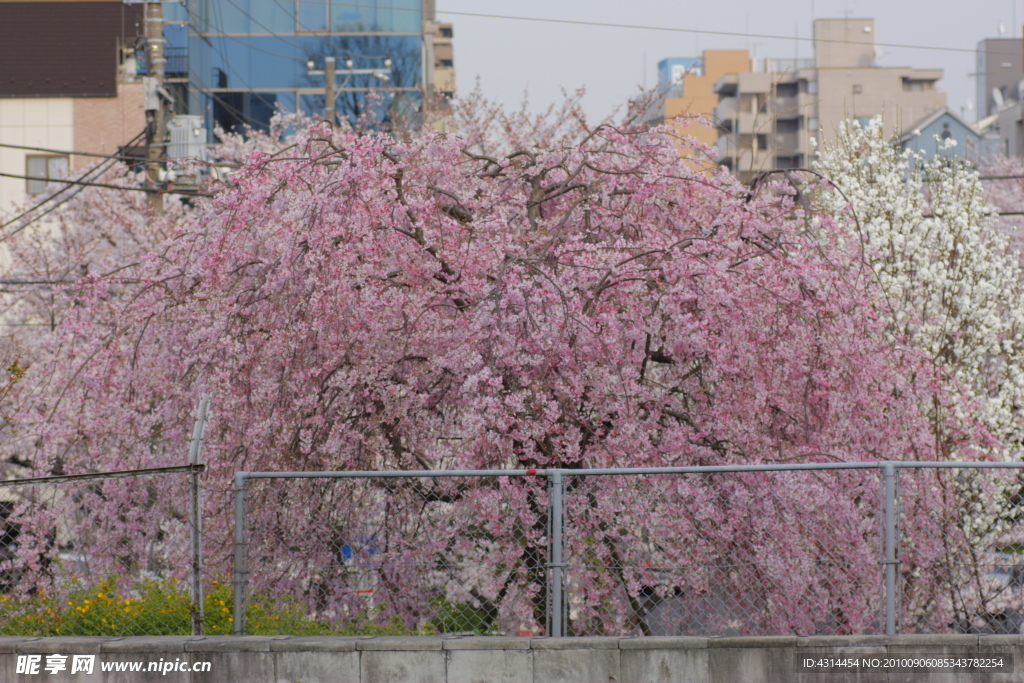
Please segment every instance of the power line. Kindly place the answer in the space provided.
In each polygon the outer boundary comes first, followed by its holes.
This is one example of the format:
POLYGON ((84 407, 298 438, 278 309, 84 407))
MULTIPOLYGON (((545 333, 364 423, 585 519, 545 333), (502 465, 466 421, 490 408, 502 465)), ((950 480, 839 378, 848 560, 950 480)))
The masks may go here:
MULTIPOLYGON (((6 144, 0 143, 0 148, 8 148, 57 154, 101 158, 105 159, 135 162, 144 162, 146 157, 140 156, 110 155, 100 153, 60 150, 47 148, 28 146, 6 144)), ((196 160, 206 164, 210 165, 240 168, 242 164, 237 164, 230 162, 208 162, 191 157, 181 157, 183 158, 165 159, 165 161, 177 161, 181 159, 196 160)), ((176 143, 167 143, 161 146, 167 147, 176 143)))
MULTIPOLYGON (((70 194, 59 201, 41 214, 28 221, 12 232, 0 238, 0 242, 22 230, 35 221, 48 214, 83 191, 85 187, 79 187, 72 190, 73 185, 65 185, 56 192, 40 201, 34 206, 24 211, 20 214, 2 223, 0 227, 6 227, 38 210, 47 203, 53 201, 62 194, 71 190, 70 194)), ((101 163, 94 167, 85 171, 78 179, 83 180, 90 177, 97 177, 110 168, 115 162, 111 160, 105 164, 101 163)), ((145 136, 146 131, 144 130, 122 145, 126 147, 133 144, 145 136)))
POLYGON ((122 190, 139 191, 153 193, 158 193, 162 190, 152 188, 121 186, 109 184, 91 182, 80 180, 51 178, 4 173, 0 173, 0 177, 6 177, 10 178, 43 181, 50 183, 63 183, 71 185, 78 185, 122 190))
MULTIPOLYGON (((22 225, 8 234, 0 238, 1 242, 23 230, 33 223, 39 220, 55 210, 85 190, 85 186, 79 186, 74 188, 68 195, 41 213, 24 222, 22 225)), ((35 206, 3 224, 0 227, 6 227, 21 219, 32 212, 36 211, 46 203, 54 199, 61 194, 75 187, 70 185, 65 185, 52 196, 44 200, 35 206)), ((112 160, 107 167, 112 166, 114 162, 112 160)), ((91 174, 84 174, 81 178, 86 177, 91 174)), ((99 170, 99 165, 98 167, 93 170, 99 170)), ((95 175, 102 175, 98 173, 95 175)))
POLYGON ((89 157, 117 160, 124 160, 137 161, 144 160, 146 157, 117 155, 88 152, 61 150, 38 147, 0 143, 0 148, 17 149, 31 151, 36 151, 54 154, 89 157))
MULTIPOLYGON (((827 39, 741 32, 640 25, 578 20, 491 14, 435 9, 437 14, 483 18, 598 27, 661 31, 705 35, 770 39, 788 41, 819 42, 866 45, 862 42, 836 39, 827 39)), ((969 53, 976 54, 977 49, 903 44, 899 43, 871 43, 877 47, 885 47, 969 53)), ((341 3, 330 0, 330 5, 359 8, 377 8, 376 5, 341 3)), ((419 8, 409 8, 393 7, 388 9, 398 11, 420 12, 419 8)), ((313 4, 327 4, 326 0, 319 2, 315 0, 304 0, 313 4)), ((997 53, 993 52, 989 55, 1014 55, 1017 53, 997 53)))

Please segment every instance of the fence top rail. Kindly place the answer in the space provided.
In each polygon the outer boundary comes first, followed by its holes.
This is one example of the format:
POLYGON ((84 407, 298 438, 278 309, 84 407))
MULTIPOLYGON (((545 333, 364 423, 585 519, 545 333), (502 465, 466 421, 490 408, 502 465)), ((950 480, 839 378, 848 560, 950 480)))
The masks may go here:
POLYGON ((987 469, 991 468, 1012 469, 1024 469, 1024 462, 964 461, 874 461, 870 462, 765 464, 758 465, 743 464, 708 466, 568 469, 564 468, 525 469, 451 470, 324 471, 237 472, 235 476, 236 484, 252 479, 354 478, 421 478, 444 477, 524 477, 528 476, 547 477, 551 475, 576 476, 586 475, 593 476, 651 474, 683 474, 783 471, 874 469, 880 470, 890 467, 897 469, 987 469))
POLYGON ((31 478, 0 480, 0 487, 26 486, 61 483, 79 481, 117 479, 144 476, 154 476, 192 472, 202 473, 206 466, 202 464, 193 464, 191 465, 106 472, 69 475, 59 475, 31 478))

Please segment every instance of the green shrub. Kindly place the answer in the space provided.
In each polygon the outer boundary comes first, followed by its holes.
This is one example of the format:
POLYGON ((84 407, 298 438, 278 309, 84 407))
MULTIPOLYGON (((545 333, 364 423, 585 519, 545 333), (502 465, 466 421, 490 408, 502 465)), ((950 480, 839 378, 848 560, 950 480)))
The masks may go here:
POLYGON ((436 611, 436 616, 431 622, 434 629, 440 633, 472 633, 484 635, 493 633, 492 619, 486 611, 461 603, 453 603, 443 596, 438 596, 431 601, 431 605, 436 611))
MULTIPOLYGON (((187 635, 191 634, 191 602, 187 586, 175 579, 142 581, 127 589, 125 581, 116 576, 97 583, 73 589, 61 598, 45 594, 22 599, 0 594, 0 635, 27 635, 46 636, 69 635, 108 636, 187 635)), ((258 594, 251 597, 247 612, 247 634, 333 635, 394 635, 410 633, 395 619, 376 624, 367 613, 342 624, 330 624, 310 619, 302 605, 297 600, 258 594)), ((213 585, 204 597, 204 633, 211 635, 231 634, 233 630, 232 591, 229 585, 213 581, 213 585)))

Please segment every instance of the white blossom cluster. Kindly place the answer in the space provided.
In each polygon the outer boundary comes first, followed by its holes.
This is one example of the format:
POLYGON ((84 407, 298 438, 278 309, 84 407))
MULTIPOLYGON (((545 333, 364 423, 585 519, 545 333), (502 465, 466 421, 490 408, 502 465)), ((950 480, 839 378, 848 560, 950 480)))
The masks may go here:
MULTIPOLYGON (((849 222, 854 238, 860 240, 888 302, 892 340, 925 350, 965 388, 971 399, 951 407, 963 419, 981 419, 999 439, 994 457, 1018 460, 1022 454, 1021 408, 1024 404, 1024 313, 1020 258, 1009 249, 1005 236, 996 228, 994 211, 986 206, 977 171, 963 160, 942 158, 926 159, 909 151, 900 151, 883 136, 881 118, 863 127, 854 122, 840 127, 834 138, 820 146, 814 168, 838 188, 815 193, 819 206, 833 216, 849 222)), ((944 457, 958 458, 954 445, 940 445, 944 457)))

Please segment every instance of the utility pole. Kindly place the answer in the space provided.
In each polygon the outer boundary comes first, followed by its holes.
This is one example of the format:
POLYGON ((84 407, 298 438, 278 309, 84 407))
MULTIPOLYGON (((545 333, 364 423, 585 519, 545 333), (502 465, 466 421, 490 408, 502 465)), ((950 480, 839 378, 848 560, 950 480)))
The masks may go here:
POLYGON ((325 94, 324 117, 333 126, 337 125, 336 99, 338 87, 336 81, 336 76, 340 74, 345 75, 346 79, 342 86, 344 87, 353 75, 368 75, 385 82, 391 81, 390 73, 394 64, 390 56, 381 57, 383 68, 354 68, 354 61, 352 57, 345 58, 345 68, 340 70, 336 68, 336 58, 328 55, 324 60, 324 70, 315 69, 315 64, 312 58, 307 59, 307 67, 309 76, 324 76, 325 80, 324 90, 325 94))
POLYGON ((325 66, 324 70, 325 80, 325 106, 324 111, 325 119, 334 127, 337 121, 336 114, 336 65, 334 56, 327 56, 325 59, 325 66))
POLYGON ((433 17, 433 9, 431 9, 431 18, 423 20, 423 52, 424 56, 422 73, 423 93, 423 113, 425 118, 429 115, 435 95, 434 70, 435 60, 435 36, 439 31, 439 24, 433 17))
MULTIPOLYGON (((164 154, 166 137, 163 96, 165 73, 165 56, 164 21, 161 1, 147 2, 146 17, 147 62, 146 100, 147 120, 150 125, 147 155, 147 183, 153 190, 158 190, 160 179, 160 160, 164 154)), ((157 214, 163 214, 163 195, 158 191, 148 193, 150 207, 157 214)))

